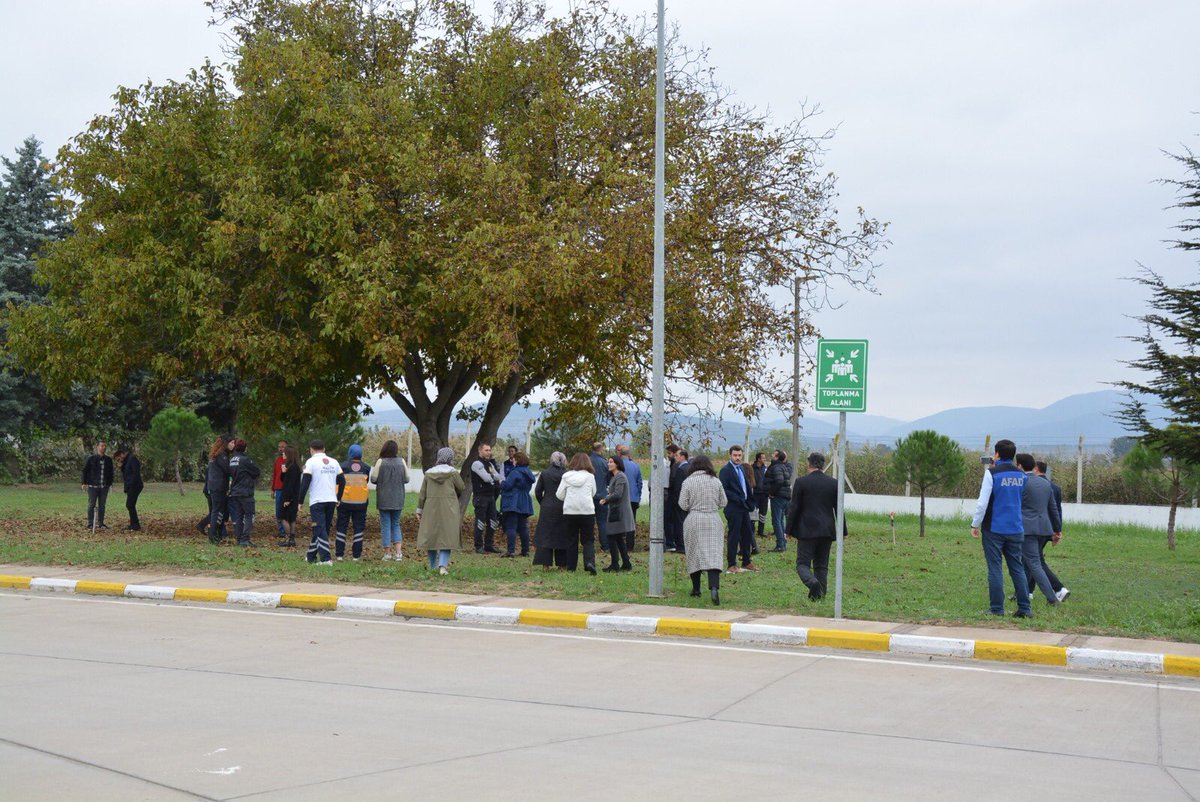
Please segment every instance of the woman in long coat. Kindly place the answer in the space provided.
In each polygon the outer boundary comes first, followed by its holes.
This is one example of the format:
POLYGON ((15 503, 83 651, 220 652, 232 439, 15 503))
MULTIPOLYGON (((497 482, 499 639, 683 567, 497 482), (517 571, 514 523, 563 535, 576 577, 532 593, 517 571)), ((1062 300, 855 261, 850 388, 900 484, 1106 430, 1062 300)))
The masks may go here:
POLYGON ((534 488, 534 495, 539 504, 539 516, 534 536, 535 548, 533 564, 544 566, 548 571, 553 565, 561 569, 567 567, 571 540, 567 536, 563 515, 563 503, 556 495, 565 472, 566 460, 565 454, 557 451, 551 455, 550 466, 540 473, 534 488))
POLYGON ((684 538, 687 566, 692 582, 691 596, 700 597, 700 572, 706 572, 712 603, 719 606, 720 577, 724 564, 724 538, 725 528, 719 512, 728 502, 720 480, 716 477, 711 460, 704 456, 698 456, 691 461, 689 474, 682 484, 679 503, 680 508, 688 513, 684 523, 684 538))
POLYGON ((635 520, 631 502, 628 480, 625 475, 624 462, 620 457, 608 457, 607 464, 609 475, 607 497, 600 501, 602 508, 599 514, 607 515, 608 527, 607 531, 610 545, 611 565, 603 570, 607 572, 632 570, 626 538, 635 531, 635 520), (622 561, 618 567, 618 553, 622 561))
POLYGON ((447 575, 451 550, 461 546, 462 510, 459 504, 459 497, 466 488, 460 473, 451 466, 455 452, 450 448, 442 448, 437 452, 436 465, 425 472, 416 513, 419 522, 417 547, 427 552, 430 569, 437 567, 442 575, 447 575))

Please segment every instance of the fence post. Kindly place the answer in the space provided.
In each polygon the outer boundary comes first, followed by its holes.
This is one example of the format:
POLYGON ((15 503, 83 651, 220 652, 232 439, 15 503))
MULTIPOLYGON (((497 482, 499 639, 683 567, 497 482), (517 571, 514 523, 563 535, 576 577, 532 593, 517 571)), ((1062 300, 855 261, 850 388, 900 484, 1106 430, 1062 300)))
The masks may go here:
POLYGON ((1083 482, 1084 446, 1084 436, 1080 435, 1078 440, 1077 463, 1077 484, 1076 503, 1082 503, 1083 482))

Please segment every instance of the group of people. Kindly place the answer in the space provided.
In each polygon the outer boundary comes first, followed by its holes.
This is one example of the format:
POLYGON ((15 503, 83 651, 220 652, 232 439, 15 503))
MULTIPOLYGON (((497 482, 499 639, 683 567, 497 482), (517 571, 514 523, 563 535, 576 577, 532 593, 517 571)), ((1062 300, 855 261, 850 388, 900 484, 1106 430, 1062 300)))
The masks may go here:
MULTIPOLYGON (((604 572, 631 571, 638 509, 645 489, 642 471, 623 443, 606 456, 604 443, 596 442, 589 453, 552 453, 548 468, 535 476, 526 453, 510 445, 503 463, 494 458, 491 444, 482 444, 467 465, 474 511, 474 551, 508 558, 533 556, 533 563, 548 570, 578 570, 597 574, 597 546, 610 557, 604 572), (531 539, 529 524, 536 500, 540 509, 536 531, 531 539), (504 549, 497 548, 496 537, 503 531, 504 549)), ((784 451, 775 451, 769 464, 763 452, 745 464, 741 447, 734 446, 718 475, 710 459, 671 445, 664 466, 664 549, 685 555, 695 597, 705 574, 712 602, 719 605, 720 574, 757 571, 752 558, 758 551, 753 525, 761 536, 769 516, 778 552, 786 551, 787 536, 797 539, 797 570, 814 600, 824 596, 836 503, 836 482, 823 474, 824 456, 810 454, 808 475, 792 482, 793 469, 784 451)), ((381 524, 382 559, 400 561, 404 556, 400 520, 410 474, 394 440, 386 441, 373 465, 365 460, 361 444, 350 445, 343 462, 329 456, 321 440, 312 440, 303 462, 294 444, 278 442, 271 483, 279 547, 295 547, 295 525, 307 502, 312 525, 306 558, 311 564, 328 565, 346 558, 361 560, 370 490, 375 489, 381 524)), ((255 516, 255 489, 262 471, 248 453, 246 440, 221 434, 210 447, 204 485, 209 513, 195 526, 214 543, 222 543, 231 527, 237 546, 251 548, 255 516)), ((417 510, 417 548, 426 554, 430 568, 448 574, 451 552, 459 547, 463 515, 459 501, 466 488, 462 475, 453 465, 454 451, 444 447, 424 475, 417 510)), ((142 488, 139 462, 128 448, 118 452, 115 466, 102 441, 83 468, 82 484, 89 494, 88 525, 104 528, 104 505, 117 466, 122 469, 132 529, 139 529, 135 503, 142 488)))
POLYGON ((121 447, 112 458, 107 455, 108 442, 101 440, 96 443, 94 452, 85 461, 81 475, 81 489, 88 493, 87 526, 88 530, 107 529, 105 518, 107 497, 115 480, 115 471, 120 469, 129 520, 126 530, 137 531, 141 529, 137 508, 138 499, 144 487, 141 472, 141 464, 131 447, 121 447))
POLYGON ((1031 618, 1036 590, 1040 590, 1051 606, 1058 606, 1071 594, 1046 563, 1045 550, 1048 543, 1059 543, 1062 538, 1062 492, 1059 486, 1047 478, 1047 464, 1026 453, 1017 453, 1015 442, 1005 439, 997 442, 988 468, 984 473, 976 508, 971 524, 973 537, 981 538, 986 561, 989 596, 989 614, 997 616, 1005 615, 1002 563, 1006 563, 1013 586, 1017 610, 1011 614, 1019 618, 1031 618))

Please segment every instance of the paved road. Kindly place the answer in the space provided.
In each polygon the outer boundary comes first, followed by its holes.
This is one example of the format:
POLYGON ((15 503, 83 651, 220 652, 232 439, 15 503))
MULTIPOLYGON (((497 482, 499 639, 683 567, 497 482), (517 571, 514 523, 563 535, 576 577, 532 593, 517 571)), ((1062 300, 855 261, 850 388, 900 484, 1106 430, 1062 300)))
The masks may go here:
POLYGON ((539 800, 921 799, 1184 800, 1200 798, 1200 683, 1183 679, 1122 679, 1038 669, 855 657, 804 651, 345 617, 280 610, 268 611, 0 592, 0 796, 7 800, 45 798, 306 800, 310 799, 539 800))

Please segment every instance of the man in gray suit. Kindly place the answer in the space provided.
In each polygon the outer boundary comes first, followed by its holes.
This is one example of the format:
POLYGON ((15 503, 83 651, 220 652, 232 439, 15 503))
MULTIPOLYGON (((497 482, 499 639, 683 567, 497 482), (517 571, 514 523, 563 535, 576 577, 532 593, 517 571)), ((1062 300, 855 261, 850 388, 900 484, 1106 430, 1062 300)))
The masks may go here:
POLYGON ((1022 493, 1022 506, 1021 510, 1024 533, 1022 556, 1026 574, 1030 576, 1052 606, 1058 605, 1060 601, 1042 566, 1039 542, 1040 537, 1051 538, 1061 532, 1061 520, 1049 480, 1035 473, 1035 460, 1031 454, 1017 454, 1014 461, 1027 474, 1022 493))

